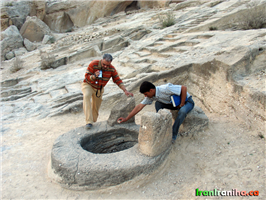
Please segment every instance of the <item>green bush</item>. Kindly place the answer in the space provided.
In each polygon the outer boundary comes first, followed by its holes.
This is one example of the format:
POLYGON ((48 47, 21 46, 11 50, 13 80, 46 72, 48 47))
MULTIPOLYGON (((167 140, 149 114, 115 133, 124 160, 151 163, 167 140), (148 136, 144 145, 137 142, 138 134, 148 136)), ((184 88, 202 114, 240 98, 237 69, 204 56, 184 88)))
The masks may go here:
POLYGON ((175 19, 174 15, 172 11, 170 11, 166 14, 162 14, 158 16, 160 23, 163 29, 164 28, 169 27, 175 24, 175 19))

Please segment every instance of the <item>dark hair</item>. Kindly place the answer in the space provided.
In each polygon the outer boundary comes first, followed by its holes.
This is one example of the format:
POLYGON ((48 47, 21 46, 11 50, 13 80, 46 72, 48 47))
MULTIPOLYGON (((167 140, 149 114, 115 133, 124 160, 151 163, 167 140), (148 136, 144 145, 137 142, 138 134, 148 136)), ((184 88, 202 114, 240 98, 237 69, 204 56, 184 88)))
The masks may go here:
POLYGON ((144 94, 143 93, 151 91, 149 90, 151 89, 155 89, 155 85, 150 82, 146 81, 144 81, 140 86, 140 91, 139 89, 140 93, 144 94))
POLYGON ((107 61, 107 62, 111 62, 113 59, 112 55, 110 54, 104 54, 103 57, 103 59, 107 61))

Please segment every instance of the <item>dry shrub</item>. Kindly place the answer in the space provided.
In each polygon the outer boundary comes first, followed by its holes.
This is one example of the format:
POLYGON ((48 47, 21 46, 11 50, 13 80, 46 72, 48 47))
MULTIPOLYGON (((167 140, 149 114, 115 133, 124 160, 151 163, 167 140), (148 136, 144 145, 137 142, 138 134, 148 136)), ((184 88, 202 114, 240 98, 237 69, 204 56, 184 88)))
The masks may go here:
POLYGON ((24 60, 23 62, 19 57, 15 57, 14 62, 13 60, 13 65, 11 66, 10 71, 11 73, 15 73, 23 68, 23 64, 24 60))
POLYGON ((239 17, 237 20, 237 25, 238 29, 245 30, 254 29, 258 29, 265 28, 266 26, 266 4, 261 4, 260 6, 258 1, 252 1, 247 5, 248 9, 243 12, 239 17))
POLYGON ((162 14, 158 15, 159 20, 162 27, 163 28, 165 28, 171 26, 175 24, 175 20, 174 13, 171 11, 167 12, 166 14, 162 14))
POLYGON ((44 52, 40 51, 41 59, 41 69, 47 69, 52 68, 52 64, 54 63, 56 59, 54 55, 44 52))

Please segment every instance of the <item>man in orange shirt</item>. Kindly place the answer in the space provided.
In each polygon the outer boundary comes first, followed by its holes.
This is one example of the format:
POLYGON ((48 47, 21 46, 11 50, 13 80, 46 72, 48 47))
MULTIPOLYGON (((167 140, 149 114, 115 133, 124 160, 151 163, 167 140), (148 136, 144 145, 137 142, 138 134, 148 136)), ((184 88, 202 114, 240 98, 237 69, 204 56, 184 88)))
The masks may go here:
POLYGON ((128 96, 133 96, 133 94, 127 91, 114 66, 110 65, 113 59, 110 54, 104 54, 102 60, 93 60, 89 65, 85 74, 85 78, 82 84, 83 100, 83 108, 86 119, 86 128, 90 129, 92 127, 92 123, 97 121, 98 116, 104 90, 104 86, 108 83, 109 79, 112 77, 114 83, 116 83, 124 92, 128 96))

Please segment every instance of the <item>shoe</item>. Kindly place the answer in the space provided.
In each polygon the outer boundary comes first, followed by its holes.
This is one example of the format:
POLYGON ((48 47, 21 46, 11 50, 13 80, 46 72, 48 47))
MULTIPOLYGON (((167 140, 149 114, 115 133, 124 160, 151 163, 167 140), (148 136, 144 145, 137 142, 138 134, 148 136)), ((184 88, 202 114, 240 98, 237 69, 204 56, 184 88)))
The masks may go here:
POLYGON ((174 141, 177 139, 177 135, 173 135, 172 137, 172 141, 173 139, 174 141))
POLYGON ((89 129, 93 128, 92 127, 92 124, 90 123, 88 124, 86 124, 86 128, 89 129))
POLYGON ((172 144, 174 144, 176 140, 174 139, 172 139, 172 144))

